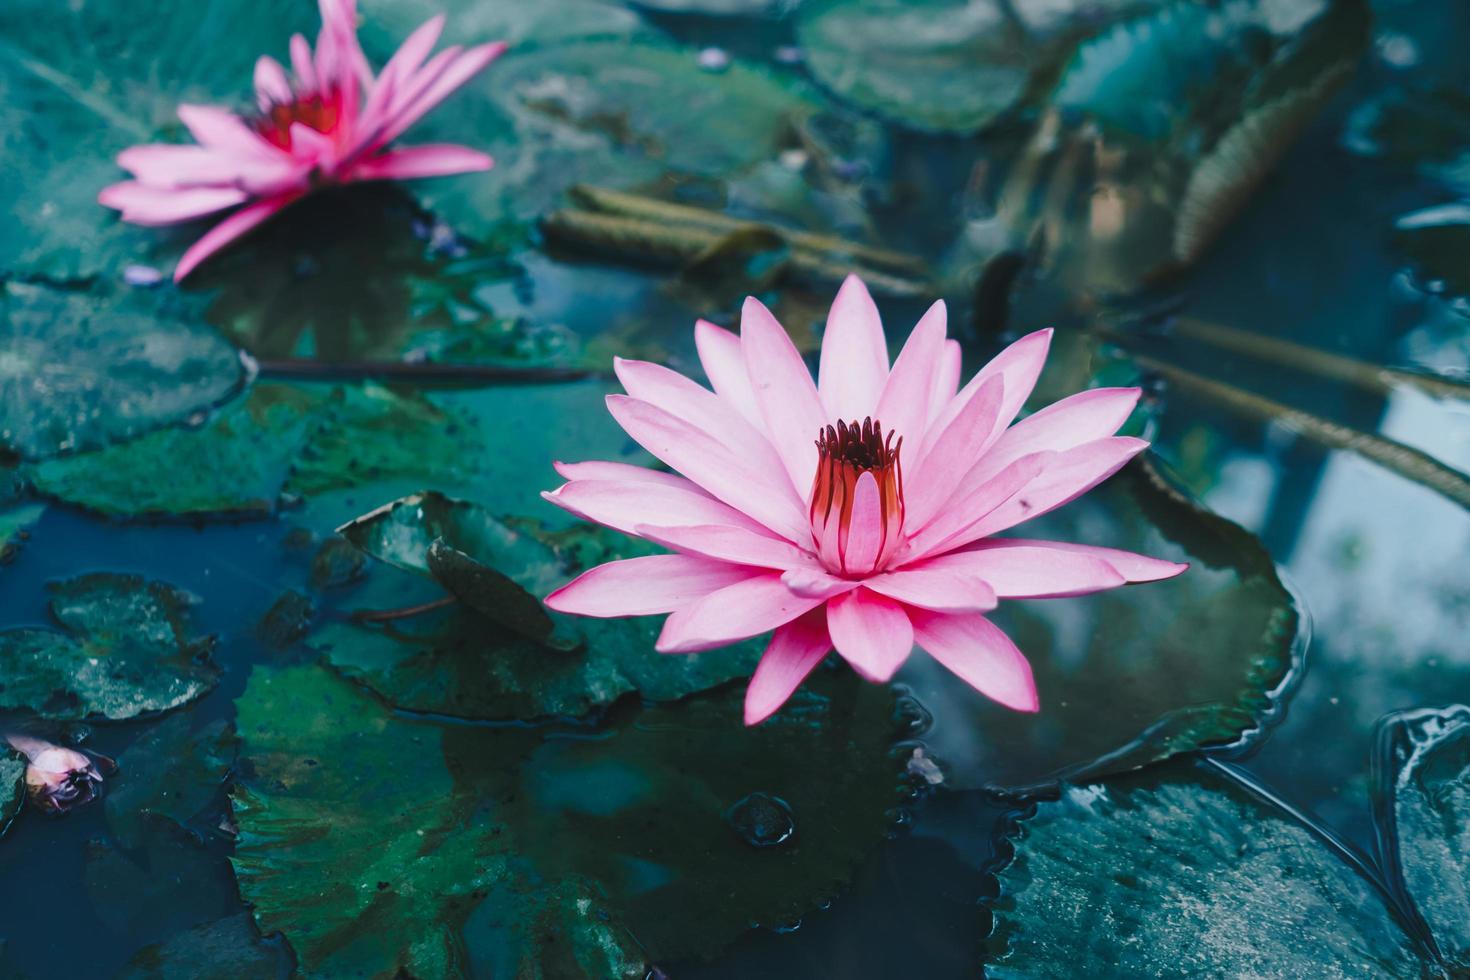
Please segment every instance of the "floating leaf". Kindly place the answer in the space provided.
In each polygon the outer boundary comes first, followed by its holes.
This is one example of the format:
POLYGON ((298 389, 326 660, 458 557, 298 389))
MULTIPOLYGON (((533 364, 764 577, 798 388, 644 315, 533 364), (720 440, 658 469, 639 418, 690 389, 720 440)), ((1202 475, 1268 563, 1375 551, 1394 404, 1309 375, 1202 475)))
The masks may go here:
POLYGON ((107 779, 103 810, 112 837, 128 849, 142 845, 147 835, 147 824, 161 816, 191 830, 210 830, 222 812, 224 782, 234 762, 238 741, 226 721, 216 721, 196 732, 189 713, 181 713, 167 718, 140 736, 119 758, 118 774, 107 779))
POLYGON ((253 906, 262 932, 284 931, 306 975, 461 976, 496 956, 494 975, 557 975, 548 957, 560 957, 563 975, 626 976, 643 963, 711 951, 756 922, 786 922, 829 893, 887 829, 898 767, 888 759, 891 697, 849 677, 799 693, 793 708, 759 729, 741 731, 739 693, 646 710, 627 703, 600 734, 576 726, 522 727, 441 726, 397 716, 321 668, 256 669, 237 705, 245 762, 235 800, 240 832, 234 860, 242 897, 253 906), (797 831, 786 845, 756 849, 731 830, 723 814, 733 803, 757 789, 785 800, 795 815, 797 831), (501 944, 501 938, 528 928, 559 933, 570 942, 501 944), (603 915, 622 927, 597 929, 603 915))
POLYGON ((0 511, 0 565, 13 559, 27 528, 39 520, 45 509, 45 505, 32 503, 11 507, 0 511))
POLYGON ((1375 867, 1326 828, 1317 827, 1232 770, 1174 763, 1103 784, 1066 788, 1058 801, 1041 803, 1010 837, 1015 857, 999 872, 1000 895, 991 905, 998 919, 987 974, 994 977, 1072 976, 1078 962, 1104 962, 1123 975, 1225 974, 1235 976, 1362 976, 1364 970, 1391 977, 1457 976, 1470 967, 1470 891, 1465 886, 1470 846, 1470 707, 1457 706, 1392 713, 1380 725, 1374 762, 1380 865, 1375 867))
POLYGON ((152 247, 166 254, 178 249, 184 236, 123 225, 112 212, 95 203, 100 188, 125 177, 113 157, 128 145, 184 135, 174 113, 180 102, 236 104, 248 100, 254 60, 262 51, 283 57, 292 31, 316 34, 315 6, 290 0, 254 0, 179 6, 150 14, 125 4, 60 5, 46 0, 12 0, 0 9, 0 89, 6 96, 0 114, 0 132, 6 132, 6 166, 0 174, 0 208, 10 218, 0 236, 0 272, 65 280, 118 271, 127 260, 149 258, 152 247))
POLYGON ((1148 464, 1135 463, 1083 499, 1018 529, 1027 536, 1115 547, 1192 564, 1183 576, 1080 598, 1003 603, 995 617, 1032 662, 1042 707, 1034 716, 1008 711, 957 684, 927 657, 915 657, 901 677, 936 718, 926 743, 945 766, 952 784, 1020 790, 1129 770, 1204 746, 1232 743, 1257 730, 1273 713, 1294 665, 1299 615, 1266 550, 1251 533, 1181 496, 1148 464))
POLYGON ((236 395, 248 380, 246 369, 234 348, 207 327, 151 311, 146 305, 44 287, 0 284, 0 446, 30 460, 105 446, 183 421, 236 395))
MULTIPOLYGON (((347 537, 374 557, 425 576, 431 574, 465 601, 462 606, 381 626, 334 622, 317 631, 312 639, 335 669, 404 709, 463 717, 501 719, 585 714, 635 690, 652 700, 672 700, 752 673, 761 648, 758 641, 696 655, 669 656, 653 650, 660 624, 650 618, 602 620, 579 619, 547 612, 538 600, 580 571, 608 560, 636 555, 623 536, 584 524, 555 534, 528 523, 509 527, 475 505, 423 493, 381 508, 341 529, 347 537), (440 559, 430 559, 436 545, 440 559)), ((390 578, 379 587, 407 603, 401 586, 390 578)))
POLYGON ((26 768, 26 763, 23 757, 12 751, 7 750, 0 754, 0 837, 3 837, 11 821, 20 810, 25 798, 24 776, 26 768))
POLYGON ((195 835, 162 816, 151 815, 139 823, 145 834, 137 848, 126 850, 102 838, 87 841, 82 851, 86 863, 82 879, 96 915, 114 932, 124 934, 136 944, 155 941, 178 930, 221 918, 239 908, 226 858, 207 849, 195 835))
POLYGON ((365 21, 361 33, 364 49, 382 64, 413 29, 434 16, 444 14, 455 43, 470 44, 504 41, 515 49, 593 38, 630 38, 653 34, 638 15, 614 0, 540 0, 536 3, 482 3, 477 0, 364 0, 362 5, 365 21))
POLYGON ((97 573, 52 585, 51 613, 65 632, 38 627, 0 631, 0 709, 31 711, 48 718, 124 720, 164 712, 199 698, 214 687, 219 673, 207 659, 213 639, 192 637, 186 616, 193 599, 176 588, 137 576, 97 573))
POLYGON ((183 931, 164 942, 144 948, 134 955, 120 976, 125 980, 279 980, 291 973, 290 956, 282 942, 262 942, 249 912, 242 912, 183 931))
POLYGON ((1007 14, 1007 5, 992 0, 832 0, 803 4, 797 19, 797 35, 813 75, 841 96, 909 127, 946 131, 971 132, 981 128, 1014 107, 1025 93, 1036 54, 1019 24, 1007 14))

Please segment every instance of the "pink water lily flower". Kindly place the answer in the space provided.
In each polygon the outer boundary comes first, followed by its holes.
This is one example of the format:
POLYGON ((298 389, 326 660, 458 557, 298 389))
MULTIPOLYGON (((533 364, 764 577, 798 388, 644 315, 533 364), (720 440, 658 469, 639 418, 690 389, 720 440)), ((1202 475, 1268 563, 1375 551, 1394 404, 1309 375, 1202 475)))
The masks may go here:
POLYGON ((356 37, 356 0, 320 0, 322 25, 314 51, 300 33, 290 38, 291 75, 270 56, 260 56, 254 71, 257 111, 242 116, 210 105, 181 105, 177 114, 199 145, 149 144, 131 147, 118 156, 118 163, 136 178, 103 188, 98 202, 121 211, 123 220, 142 225, 167 225, 192 220, 242 205, 186 251, 173 274, 180 281, 203 260, 320 185, 439 176, 490 169, 494 161, 486 154, 451 143, 389 149, 390 142, 504 52, 503 42, 462 49, 455 45, 429 57, 445 21, 437 15, 414 31, 375 78, 356 37))
POLYGON ((1098 388, 1075 394, 1010 425, 1033 389, 1048 352, 1051 330, 1034 332, 1006 348, 960 389, 961 349, 946 337, 946 309, 940 301, 927 310, 891 367, 879 313, 862 282, 849 276, 832 304, 815 382, 784 328, 758 300, 746 299, 739 336, 704 321, 696 325, 697 350, 713 391, 665 367, 638 361, 615 361, 626 394, 607 397, 610 413, 635 441, 683 476, 615 462, 556 464, 567 483, 544 497, 578 516, 656 543, 674 552, 612 562, 593 568, 546 598, 549 608, 599 618, 669 613, 656 645, 664 653, 685 653, 715 648, 775 630, 746 692, 745 724, 757 724, 775 712, 833 647, 860 675, 873 682, 888 682, 916 645, 983 694, 1017 711, 1037 711, 1039 702, 1029 663, 1011 640, 985 617, 1001 599, 1073 596, 1178 575, 1187 566, 1114 549, 995 535, 1071 501, 1115 473, 1148 443, 1114 435, 1137 403, 1137 388, 1098 388))
POLYGON ((92 801, 100 795, 103 777, 94 760, 84 753, 21 734, 10 734, 4 737, 11 747, 25 756, 28 762, 24 778, 28 796, 32 803, 47 813, 59 814, 92 801))

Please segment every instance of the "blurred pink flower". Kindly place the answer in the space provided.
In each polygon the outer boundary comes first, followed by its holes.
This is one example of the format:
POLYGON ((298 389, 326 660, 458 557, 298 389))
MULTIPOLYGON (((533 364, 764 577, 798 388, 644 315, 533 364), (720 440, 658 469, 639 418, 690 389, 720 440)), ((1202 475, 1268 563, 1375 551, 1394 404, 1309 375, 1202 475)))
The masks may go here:
POLYGON ((4 736, 12 748, 26 756, 28 763, 24 777, 29 799, 42 810, 58 814, 90 802, 100 794, 103 777, 94 761, 84 753, 52 744, 43 740, 18 734, 4 736))
POLYGON ((504 52, 503 42, 462 49, 456 45, 429 57, 445 21, 437 15, 414 31, 375 78, 356 37, 356 0, 319 0, 323 24, 314 51, 300 33, 290 39, 292 75, 268 55, 258 58, 254 75, 258 111, 244 116, 212 106, 180 105, 179 116, 199 145, 149 144, 130 147, 117 160, 135 179, 111 185, 100 192, 99 203, 120 210, 125 221, 143 225, 174 225, 243 204, 185 252, 173 274, 176 281, 189 274, 201 261, 317 187, 326 184, 438 176, 490 169, 491 157, 458 144, 437 144, 387 149, 392 140, 504 52))
POLYGON ((961 349, 946 337, 946 307, 939 301, 921 319, 891 368, 878 311, 861 281, 849 276, 832 304, 815 383, 783 326, 754 297, 745 300, 739 336, 704 321, 695 326, 698 352, 713 391, 657 364, 618 359, 614 367, 628 394, 608 396, 608 409, 629 435, 682 476, 614 462, 556 463, 567 483, 545 497, 573 514, 669 548, 676 553, 615 561, 591 569, 547 598, 551 609, 599 618, 669 613, 656 647, 667 654, 708 650, 775 630, 745 695, 745 724, 757 724, 776 711, 832 648, 870 682, 887 682, 917 645, 981 693, 1017 711, 1036 711, 1039 703, 1029 663, 1009 638, 984 616, 1002 599, 1073 596, 1178 575, 1187 566, 1117 550, 1070 543, 992 537, 1074 499, 1115 473, 1148 443, 1114 435, 1137 403, 1137 388, 1098 388, 1075 394, 1010 425, 1033 389, 1048 352, 1051 330, 1033 332, 1004 350, 960 390, 961 349))

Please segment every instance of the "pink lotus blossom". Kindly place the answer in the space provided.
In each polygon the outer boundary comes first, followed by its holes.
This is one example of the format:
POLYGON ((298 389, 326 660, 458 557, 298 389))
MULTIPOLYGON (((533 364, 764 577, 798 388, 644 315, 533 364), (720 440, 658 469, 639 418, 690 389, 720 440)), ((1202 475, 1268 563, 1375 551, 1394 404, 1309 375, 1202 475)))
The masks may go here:
POLYGON ((28 796, 34 805, 48 813, 59 814, 90 802, 100 795, 103 777, 97 766, 89 756, 79 751, 55 745, 40 739, 18 734, 4 736, 12 748, 26 756, 28 763, 24 776, 28 796))
POLYGON ((1047 355, 1051 330, 1032 332, 1005 349, 960 389, 961 349, 946 337, 946 307, 938 301, 923 316, 892 366, 878 311, 860 279, 849 277, 834 300, 823 342, 816 384, 784 328, 757 299, 745 300, 739 336, 701 320, 696 327, 698 354, 714 391, 660 365, 619 359, 614 367, 628 394, 608 396, 608 409, 630 436, 679 475, 613 462, 556 463, 567 483, 544 497, 580 517, 656 543, 675 553, 613 561, 590 570, 546 598, 552 610, 597 617, 669 614, 655 647, 666 654, 707 650, 775 631, 746 691, 745 724, 757 724, 775 712, 833 647, 863 678, 887 682, 917 645, 975 689, 1014 710, 1037 711, 1039 702, 1029 663, 1008 637, 985 617, 1001 599, 1066 597, 1179 575, 1187 566, 1114 549, 995 535, 1069 502, 1105 480, 1148 445, 1142 439, 1114 436, 1138 401, 1137 388, 1097 388, 1069 396, 1011 425, 1033 388, 1047 355))
POLYGON ((182 257, 173 275, 179 281, 210 255, 321 185, 438 176, 490 169, 491 157, 463 146, 442 143, 389 150, 391 141, 504 52, 505 43, 492 43, 464 49, 454 45, 430 57, 445 21, 437 15, 414 31, 375 78, 356 37, 356 0, 320 0, 322 25, 314 52, 302 34, 293 35, 290 44, 291 75, 269 55, 258 58, 254 75, 258 111, 244 116, 212 106, 180 105, 178 115, 199 145, 149 144, 131 147, 119 155, 118 164, 136 177, 101 190, 98 202, 121 211, 123 220, 142 225, 172 225, 243 205, 202 237, 182 257))

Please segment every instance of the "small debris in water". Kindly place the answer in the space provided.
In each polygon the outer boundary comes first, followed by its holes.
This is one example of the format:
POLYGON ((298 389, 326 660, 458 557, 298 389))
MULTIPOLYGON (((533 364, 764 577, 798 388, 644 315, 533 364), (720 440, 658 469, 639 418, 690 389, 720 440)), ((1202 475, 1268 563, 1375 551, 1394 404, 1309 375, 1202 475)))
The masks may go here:
POLYGON ((130 264, 123 269, 123 279, 127 284, 138 287, 154 287, 163 281, 164 276, 161 270, 150 266, 139 264, 130 264))
POLYGON ((716 47, 708 47, 701 50, 698 55, 697 62, 700 68, 710 72, 723 72, 728 68, 731 62, 731 57, 726 50, 716 47))
POLYGON ((800 64, 804 59, 804 53, 801 47, 791 45, 784 45, 776 48, 774 54, 775 60, 781 64, 792 65, 800 64))
POLYGON ((796 831, 794 817, 789 805, 778 797, 762 792, 753 792, 737 802, 725 812, 725 820, 737 834, 751 846, 762 848, 780 845, 790 839, 796 831))
POLYGON ((926 755, 923 746, 913 748, 913 753, 907 764, 907 771, 910 775, 920 779, 929 786, 937 786, 943 783, 945 778, 942 769, 934 760, 926 755))

